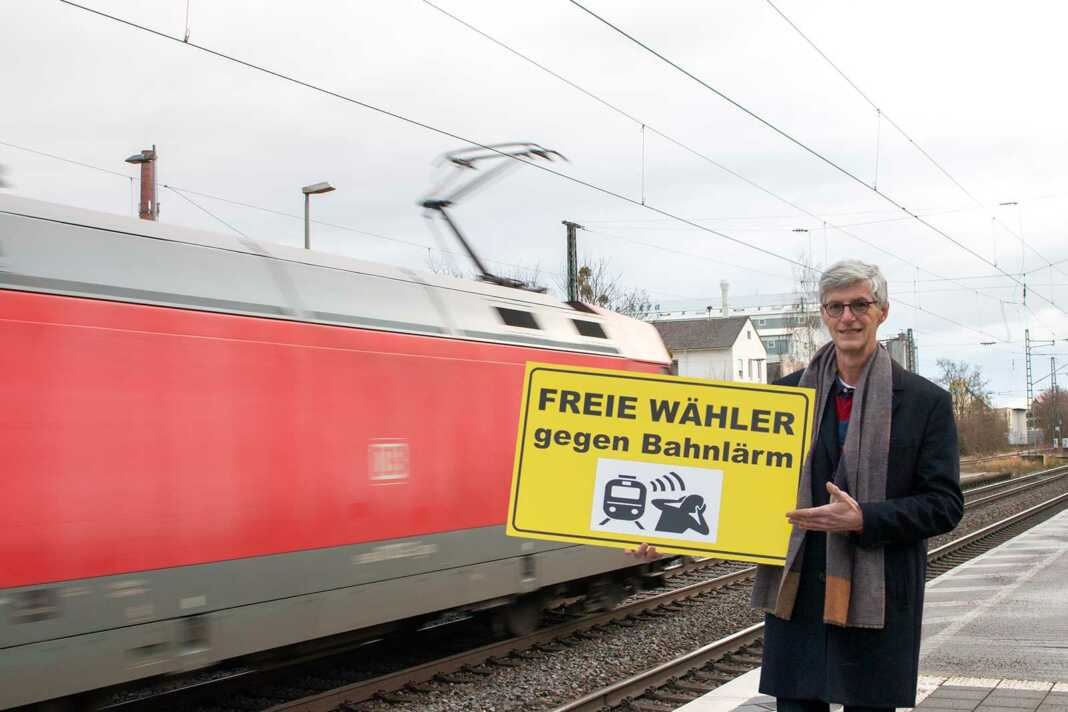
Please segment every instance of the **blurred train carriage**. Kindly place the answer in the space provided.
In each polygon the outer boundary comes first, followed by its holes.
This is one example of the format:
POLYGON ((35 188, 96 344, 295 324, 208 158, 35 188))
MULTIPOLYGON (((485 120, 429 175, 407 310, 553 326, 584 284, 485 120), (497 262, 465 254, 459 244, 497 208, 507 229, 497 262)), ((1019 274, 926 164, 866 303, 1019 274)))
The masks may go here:
POLYGON ((390 624, 451 609, 494 609, 519 628, 553 595, 575 595, 616 581, 631 563, 620 551, 508 539, 504 527, 524 364, 528 359, 659 373, 670 361, 653 327, 609 312, 561 303, 541 294, 0 195, 0 448, 4 486, 0 504, 0 709, 193 668, 259 651, 352 631, 379 631, 390 624))

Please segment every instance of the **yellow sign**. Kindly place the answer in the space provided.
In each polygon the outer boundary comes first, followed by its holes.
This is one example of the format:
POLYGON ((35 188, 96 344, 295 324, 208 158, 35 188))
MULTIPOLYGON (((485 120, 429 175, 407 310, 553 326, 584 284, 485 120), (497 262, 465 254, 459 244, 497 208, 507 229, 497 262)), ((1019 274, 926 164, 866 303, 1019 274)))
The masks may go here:
POLYGON ((785 513, 794 508, 801 465, 807 453, 812 425, 813 393, 810 389, 527 363, 507 528, 508 535, 625 548, 647 541, 661 551, 783 565, 790 529, 785 513))

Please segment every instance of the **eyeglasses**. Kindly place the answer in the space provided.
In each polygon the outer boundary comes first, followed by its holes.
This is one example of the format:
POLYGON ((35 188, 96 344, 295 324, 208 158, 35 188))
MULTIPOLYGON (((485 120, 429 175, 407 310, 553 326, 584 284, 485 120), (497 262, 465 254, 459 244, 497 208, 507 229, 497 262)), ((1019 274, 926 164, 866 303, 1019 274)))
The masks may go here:
POLYGON ((846 307, 848 307, 854 316, 860 316, 866 314, 871 306, 878 303, 875 301, 857 300, 848 303, 836 302, 831 302, 821 305, 823 309, 830 318, 838 318, 842 316, 846 307))

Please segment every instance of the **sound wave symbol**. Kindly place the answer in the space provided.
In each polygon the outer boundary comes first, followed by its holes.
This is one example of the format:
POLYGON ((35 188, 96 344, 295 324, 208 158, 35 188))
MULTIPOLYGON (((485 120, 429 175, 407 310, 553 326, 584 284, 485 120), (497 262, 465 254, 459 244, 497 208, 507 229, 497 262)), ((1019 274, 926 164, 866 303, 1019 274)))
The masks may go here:
POLYGON ((652 482, 652 487, 654 492, 679 491, 686 491, 685 483, 681 477, 676 473, 672 471, 666 475, 656 478, 652 482))

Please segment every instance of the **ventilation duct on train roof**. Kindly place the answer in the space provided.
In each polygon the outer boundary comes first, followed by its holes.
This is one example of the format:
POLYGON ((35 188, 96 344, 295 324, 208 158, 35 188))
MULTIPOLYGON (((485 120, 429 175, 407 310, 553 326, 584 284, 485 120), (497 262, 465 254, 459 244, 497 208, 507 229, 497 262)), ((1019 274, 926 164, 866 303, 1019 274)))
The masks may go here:
POLYGON ((459 199, 472 193, 500 176, 519 163, 534 160, 552 161, 558 158, 567 161, 565 157, 558 152, 530 142, 516 142, 482 146, 473 146, 445 154, 439 159, 438 164, 448 164, 453 169, 431 193, 419 203, 427 212, 426 216, 432 220, 435 214, 441 218, 453 233, 466 253, 475 265, 481 280, 503 286, 517 288, 544 294, 547 288, 531 284, 526 284, 522 280, 496 275, 488 270, 450 216, 446 209, 456 205, 459 199), (478 164, 493 160, 501 161, 488 170, 472 177, 446 193, 446 189, 458 182, 465 171, 478 171, 478 164))

